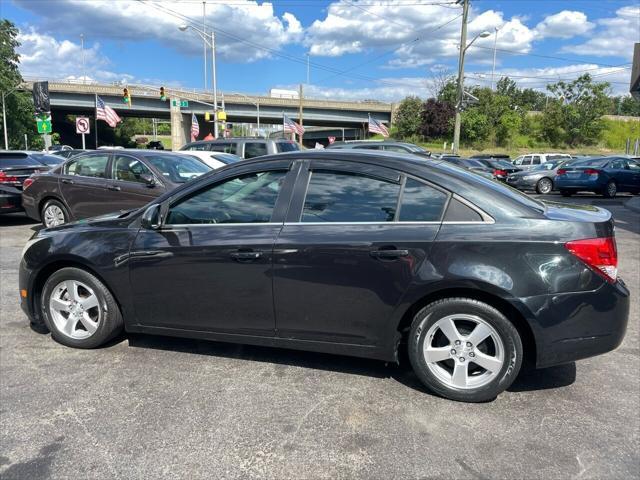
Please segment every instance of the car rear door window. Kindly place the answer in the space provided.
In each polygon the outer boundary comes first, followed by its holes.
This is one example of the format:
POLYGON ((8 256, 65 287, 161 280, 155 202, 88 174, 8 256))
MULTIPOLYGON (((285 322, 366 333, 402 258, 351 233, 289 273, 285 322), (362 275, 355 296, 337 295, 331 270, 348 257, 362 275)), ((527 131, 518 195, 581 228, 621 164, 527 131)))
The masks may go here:
POLYGON ((66 165, 65 172, 68 175, 75 175, 87 177, 106 178, 106 167, 108 162, 109 156, 108 154, 100 154, 98 155, 84 156, 73 160, 66 165))
POLYGON ((245 150, 244 159, 248 159, 268 154, 266 143, 262 142, 250 142, 245 144, 245 150))
POLYGON ((619 170, 625 169, 626 165, 626 161, 622 159, 615 159, 617 160, 613 160, 609 165, 609 168, 619 170))
POLYGON ((149 168, 138 159, 127 155, 115 155, 115 158, 112 164, 112 178, 116 180, 143 183, 147 184, 147 181, 141 177, 144 175, 153 175, 149 168))
POLYGON ((349 172, 315 170, 311 174, 302 214, 301 222, 344 222, 348 223, 369 222, 394 222, 400 189, 401 185, 383 180, 349 172))
POLYGON ((532 157, 532 161, 531 164, 534 165, 540 165, 541 163, 541 157, 537 155, 532 157))
POLYGON ((414 179, 408 178, 405 184, 402 195, 399 217, 399 221, 414 222, 425 222, 440 221, 447 198, 447 194, 428 185, 414 179))
POLYGON ((270 221, 286 171, 268 171, 248 174, 226 180, 203 189, 171 206, 167 218, 167 224, 227 224, 250 223, 266 223, 270 221))

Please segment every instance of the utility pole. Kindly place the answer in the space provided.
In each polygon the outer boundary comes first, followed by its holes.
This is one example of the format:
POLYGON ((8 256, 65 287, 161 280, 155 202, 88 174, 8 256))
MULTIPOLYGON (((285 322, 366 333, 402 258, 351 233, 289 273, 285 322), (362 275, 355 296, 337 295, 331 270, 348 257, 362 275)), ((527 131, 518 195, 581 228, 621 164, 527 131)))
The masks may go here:
POLYGON ((308 53, 306 54, 307 58, 307 63, 306 80, 306 84, 309 85, 310 81, 310 54, 308 53))
POLYGON ((214 138, 218 139, 219 130, 218 119, 218 115, 217 84, 216 61, 216 55, 215 32, 212 27, 211 38, 212 60, 212 83, 214 106, 214 138))
POLYGON ((82 68, 83 82, 81 83, 85 84, 86 82, 86 75, 85 62, 84 41, 84 34, 80 33, 81 45, 81 52, 82 68))
MULTIPOLYGON (((303 127, 303 86, 301 83, 299 86, 299 125, 303 127)), ((301 147, 302 145, 303 140, 303 136, 301 133, 299 136, 299 143, 301 147)))
POLYGON ((459 67, 458 72, 456 109, 454 129, 453 152, 458 153, 459 149, 461 122, 461 113, 464 91, 464 61, 467 38, 467 22, 469 6, 469 0, 458 0, 458 3, 463 2, 463 9, 461 33, 459 60, 459 67))

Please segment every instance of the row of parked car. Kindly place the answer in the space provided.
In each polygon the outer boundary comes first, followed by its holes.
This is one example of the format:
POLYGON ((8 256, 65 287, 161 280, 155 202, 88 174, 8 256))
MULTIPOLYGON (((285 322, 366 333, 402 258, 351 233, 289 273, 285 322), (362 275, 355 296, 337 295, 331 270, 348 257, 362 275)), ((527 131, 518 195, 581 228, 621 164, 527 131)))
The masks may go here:
MULTIPOLYGON (((234 138, 209 141, 197 141, 186 145, 178 152, 151 150, 111 148, 92 150, 59 149, 52 154, 23 151, 0 152, 0 214, 24 210, 29 217, 42 221, 45 226, 50 227, 74 220, 142 206, 167 191, 209 171, 249 158, 299 150, 298 144, 288 139, 234 138)), ((506 155, 483 154, 465 158, 453 155, 437 155, 410 143, 390 141, 355 141, 351 142, 336 142, 327 148, 338 150, 373 150, 411 154, 421 159, 445 161, 491 179, 498 180, 520 190, 533 190, 540 194, 548 194, 557 189, 566 197, 578 191, 592 191, 612 198, 619 192, 640 193, 640 165, 636 159, 618 157, 574 158, 567 154, 537 154, 523 155, 512 160, 506 155)))

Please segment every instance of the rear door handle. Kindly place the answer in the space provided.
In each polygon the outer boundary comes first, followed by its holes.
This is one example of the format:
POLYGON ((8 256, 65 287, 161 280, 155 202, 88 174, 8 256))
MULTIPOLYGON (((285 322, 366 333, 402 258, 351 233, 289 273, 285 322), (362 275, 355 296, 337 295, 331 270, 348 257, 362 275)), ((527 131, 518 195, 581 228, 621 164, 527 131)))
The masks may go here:
POLYGON ((114 191, 120 191, 121 189, 122 188, 116 185, 110 185, 106 188, 109 190, 114 191))
POLYGON ((62 183, 67 184, 74 184, 74 181, 70 179, 61 179, 62 183))
POLYGON ((373 258, 382 259, 396 259, 410 255, 408 250, 390 249, 387 250, 381 250, 371 251, 370 254, 373 258))
POLYGON ((239 251, 237 252, 233 252, 230 254, 233 259, 240 261, 248 261, 260 259, 263 254, 263 251, 239 251))

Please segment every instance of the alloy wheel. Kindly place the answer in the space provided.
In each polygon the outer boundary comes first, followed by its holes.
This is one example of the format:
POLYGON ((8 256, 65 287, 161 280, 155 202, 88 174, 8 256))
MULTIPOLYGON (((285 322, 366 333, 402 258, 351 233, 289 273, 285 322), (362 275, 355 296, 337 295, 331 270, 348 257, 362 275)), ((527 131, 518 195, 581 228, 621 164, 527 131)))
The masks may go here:
POLYGON ((75 280, 65 280, 56 285, 49 298, 49 306, 52 319, 60 333, 70 338, 78 340, 88 338, 96 332, 100 324, 102 317, 99 300, 92 289, 82 282, 75 280))
POLYGON ((553 187, 552 182, 550 179, 546 178, 542 178, 538 183, 538 187, 539 193, 544 194, 546 194, 550 193, 553 187))
POLYGON ((473 389, 485 386, 494 380, 501 371, 505 361, 505 350, 503 342, 497 331, 486 321, 479 316, 466 314, 455 314, 444 317, 433 324, 427 333, 424 341, 423 352, 428 369, 446 386, 457 389, 473 389))
POLYGON ((57 226, 65 223, 65 218, 64 213, 60 207, 56 205, 49 205, 44 209, 43 220, 44 225, 48 228, 57 226))

